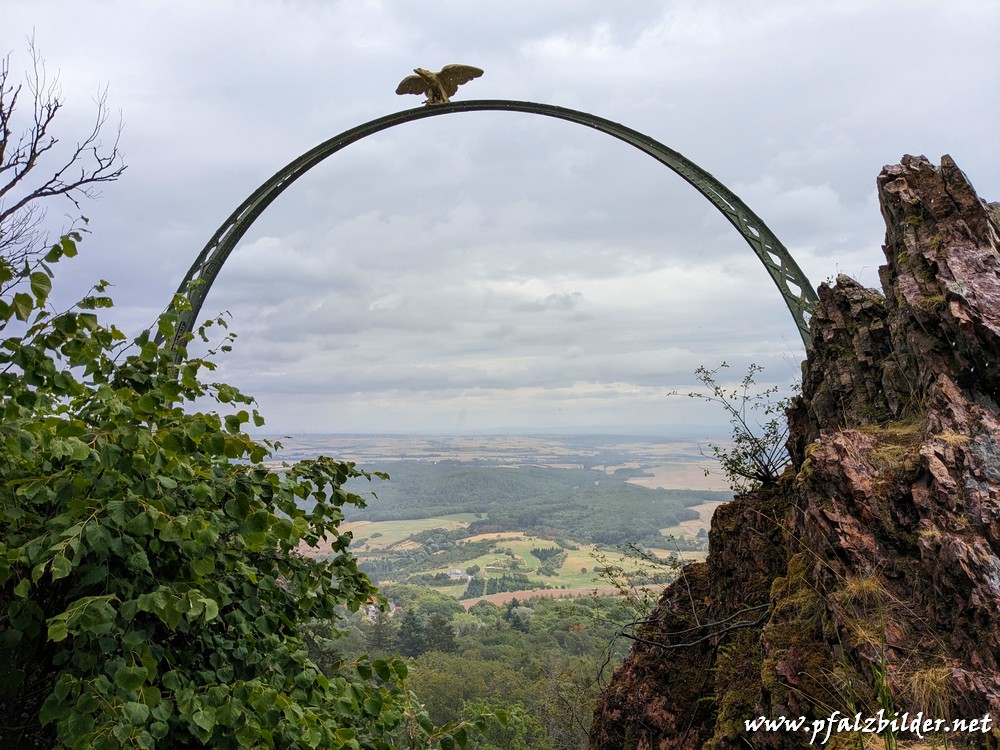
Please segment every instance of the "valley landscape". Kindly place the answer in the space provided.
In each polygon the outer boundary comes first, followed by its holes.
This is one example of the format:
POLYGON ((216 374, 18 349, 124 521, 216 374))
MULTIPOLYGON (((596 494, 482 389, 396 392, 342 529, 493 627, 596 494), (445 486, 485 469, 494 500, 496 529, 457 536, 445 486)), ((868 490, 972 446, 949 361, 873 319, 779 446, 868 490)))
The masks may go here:
MULTIPOLYGON (((274 466, 324 454, 354 462, 367 472, 388 474, 389 479, 359 480, 348 487, 366 500, 366 508, 348 508, 342 530, 352 533, 352 548, 371 579, 391 594, 393 584, 416 584, 461 601, 466 608, 483 599, 496 604, 539 596, 563 597, 616 592, 612 571, 626 577, 630 586, 664 582, 673 574, 668 564, 653 574, 633 550, 635 545, 664 562, 704 559, 711 513, 732 496, 724 487, 724 477, 704 471, 715 467, 697 442, 644 436, 564 435, 302 435, 277 438, 280 446, 273 457, 274 466)), ((330 544, 301 550, 318 558, 331 554, 330 544)))
MULTIPOLYGON (((335 622, 315 622, 307 638, 311 659, 331 673, 355 659, 407 657, 413 670, 407 682, 433 722, 442 726, 480 713, 508 715, 511 726, 486 728, 475 747, 581 748, 587 744, 592 711, 603 686, 627 653, 632 625, 645 616, 683 563, 705 559, 711 514, 732 496, 723 477, 704 471, 715 467, 698 442, 661 437, 594 435, 299 435, 279 438, 271 469, 323 455, 354 462, 372 478, 351 480, 344 488, 364 498, 366 507, 345 506, 340 532, 351 534, 351 551, 384 598, 335 622)), ((335 539, 299 552, 317 559, 336 558, 335 539)))

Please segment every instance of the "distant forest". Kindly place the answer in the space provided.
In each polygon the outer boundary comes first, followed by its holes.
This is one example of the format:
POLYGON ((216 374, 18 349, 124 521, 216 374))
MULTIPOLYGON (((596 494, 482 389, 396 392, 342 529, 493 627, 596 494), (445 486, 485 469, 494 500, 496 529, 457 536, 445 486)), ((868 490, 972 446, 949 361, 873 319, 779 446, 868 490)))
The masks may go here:
POLYGON ((600 470, 530 466, 511 467, 485 461, 461 462, 393 461, 376 467, 389 474, 391 480, 352 484, 349 488, 370 500, 367 509, 346 508, 347 520, 387 521, 426 518, 458 513, 471 513, 480 516, 464 534, 519 530, 551 537, 562 537, 603 545, 630 543, 653 544, 660 539, 659 530, 699 516, 689 507, 711 501, 729 501, 731 492, 651 489, 628 483, 626 473, 609 475, 600 470))

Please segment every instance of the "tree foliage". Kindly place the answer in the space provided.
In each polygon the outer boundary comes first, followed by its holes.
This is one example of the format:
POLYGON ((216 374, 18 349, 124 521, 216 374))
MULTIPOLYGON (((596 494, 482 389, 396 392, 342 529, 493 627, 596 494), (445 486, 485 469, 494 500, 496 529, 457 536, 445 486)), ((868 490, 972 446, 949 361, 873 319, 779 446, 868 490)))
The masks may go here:
POLYGON ((397 635, 397 647, 401 655, 409 657, 417 657, 426 650, 426 640, 425 623, 415 610, 410 608, 405 608, 400 619, 397 635))
POLYGON ((593 713, 593 702, 600 693, 600 673, 609 675, 627 651, 627 643, 619 638, 609 653, 609 643, 627 612, 615 597, 586 598, 567 600, 541 598, 499 606, 483 601, 451 619, 456 629, 455 651, 429 650, 416 659, 410 685, 435 722, 453 721, 464 716, 492 717, 470 736, 470 747, 491 750, 502 748, 550 748, 554 750, 573 750, 587 746, 588 729, 593 713))
POLYGON ((426 643, 426 650, 431 651, 448 653, 457 650, 456 636, 454 628, 445 616, 439 613, 433 613, 428 617, 425 629, 426 643))
MULTIPOLYGON (((404 686, 407 670, 403 661, 356 659, 324 674, 309 658, 301 633, 302 624, 317 619, 332 621, 367 602, 375 591, 348 548, 351 536, 338 530, 345 505, 363 502, 343 489, 344 481, 366 475, 351 464, 320 457, 276 472, 263 464, 273 444, 253 442, 242 430, 247 423, 263 424, 250 398, 230 386, 203 380, 213 369, 214 350, 199 359, 159 348, 146 331, 127 346, 119 329, 100 325, 96 310, 111 305, 102 282, 77 308, 57 313, 45 305, 52 287, 52 264, 76 254, 77 235, 67 235, 33 269, 0 268, 0 285, 12 289, 0 303, 0 432, 0 664, 0 709, 4 717, 0 747, 142 748, 207 747, 354 748, 454 746, 453 728, 434 729, 404 686), (323 562, 305 558, 297 550, 324 537, 333 541, 333 555, 323 562), (198 411, 194 402, 212 403, 218 411, 198 411)), ((170 332, 175 320, 163 317, 159 328, 170 332)))

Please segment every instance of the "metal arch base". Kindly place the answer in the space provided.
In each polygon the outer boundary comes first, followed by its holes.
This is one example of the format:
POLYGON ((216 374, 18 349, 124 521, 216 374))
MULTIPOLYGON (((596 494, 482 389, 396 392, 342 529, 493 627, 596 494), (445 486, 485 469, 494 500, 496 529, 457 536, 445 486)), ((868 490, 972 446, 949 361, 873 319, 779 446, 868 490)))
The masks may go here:
POLYGON ((171 347, 175 347, 194 326, 205 298, 227 258, 256 219, 287 187, 313 167, 348 145, 377 132, 412 121, 446 114, 476 111, 512 111, 553 117, 587 126, 629 143, 674 171, 706 197, 740 233, 763 264, 782 295, 806 348, 812 347, 808 319, 817 300, 813 287, 787 250, 760 218, 721 182, 682 155, 638 131, 588 113, 546 104, 506 100, 472 100, 408 109, 364 123, 318 145, 284 167, 249 196, 220 227, 195 260, 177 290, 178 294, 187 295, 190 306, 180 312, 171 347))

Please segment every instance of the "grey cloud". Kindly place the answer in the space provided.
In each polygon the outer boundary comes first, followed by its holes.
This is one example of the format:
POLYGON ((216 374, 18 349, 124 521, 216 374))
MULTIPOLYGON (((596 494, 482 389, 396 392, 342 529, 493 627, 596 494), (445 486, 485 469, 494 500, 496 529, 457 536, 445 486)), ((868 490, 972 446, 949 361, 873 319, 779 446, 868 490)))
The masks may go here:
MULTIPOLYGON (((991 74, 1000 67, 999 19, 973 0, 939 4, 845 2, 816 7, 789 0, 735 4, 721 0, 680 0, 668 4, 532 3, 516 0, 488 9, 455 0, 427 5, 223 0, 198 7, 90 1, 62 7, 15 0, 3 11, 10 44, 32 31, 52 66, 63 69, 66 136, 87 126, 91 93, 107 82, 112 106, 124 110, 127 174, 97 202, 83 206, 94 233, 57 281, 82 290, 98 277, 111 279, 120 306, 110 318, 134 332, 162 309, 193 258, 217 227, 253 189, 305 150, 364 121, 420 103, 392 92, 412 67, 466 62, 486 69, 459 97, 526 99, 590 111, 639 130, 684 154, 734 189, 788 246, 814 284, 843 270, 875 285, 883 231, 873 188, 877 171, 906 152, 953 155, 987 199, 1000 197, 1000 157, 992 127, 999 117, 991 74), (895 38, 935 40, 907 62, 908 91, 901 91, 895 38)), ((794 379, 802 346, 770 278, 728 222, 678 176, 624 144, 579 126, 521 114, 485 112, 434 117, 353 143, 291 187, 264 213, 227 263, 204 311, 229 310, 240 338, 218 374, 257 395, 273 429, 345 430, 634 424, 709 419, 689 404, 663 399, 663 389, 683 388, 696 364, 761 362, 782 385, 794 379)), ((69 208, 51 212, 57 226, 69 208)))
POLYGON ((583 298, 582 294, 578 292, 571 293, 551 294, 542 299, 538 299, 532 302, 515 305, 513 310, 523 312, 538 312, 555 310, 558 311, 566 311, 573 310, 583 298))

